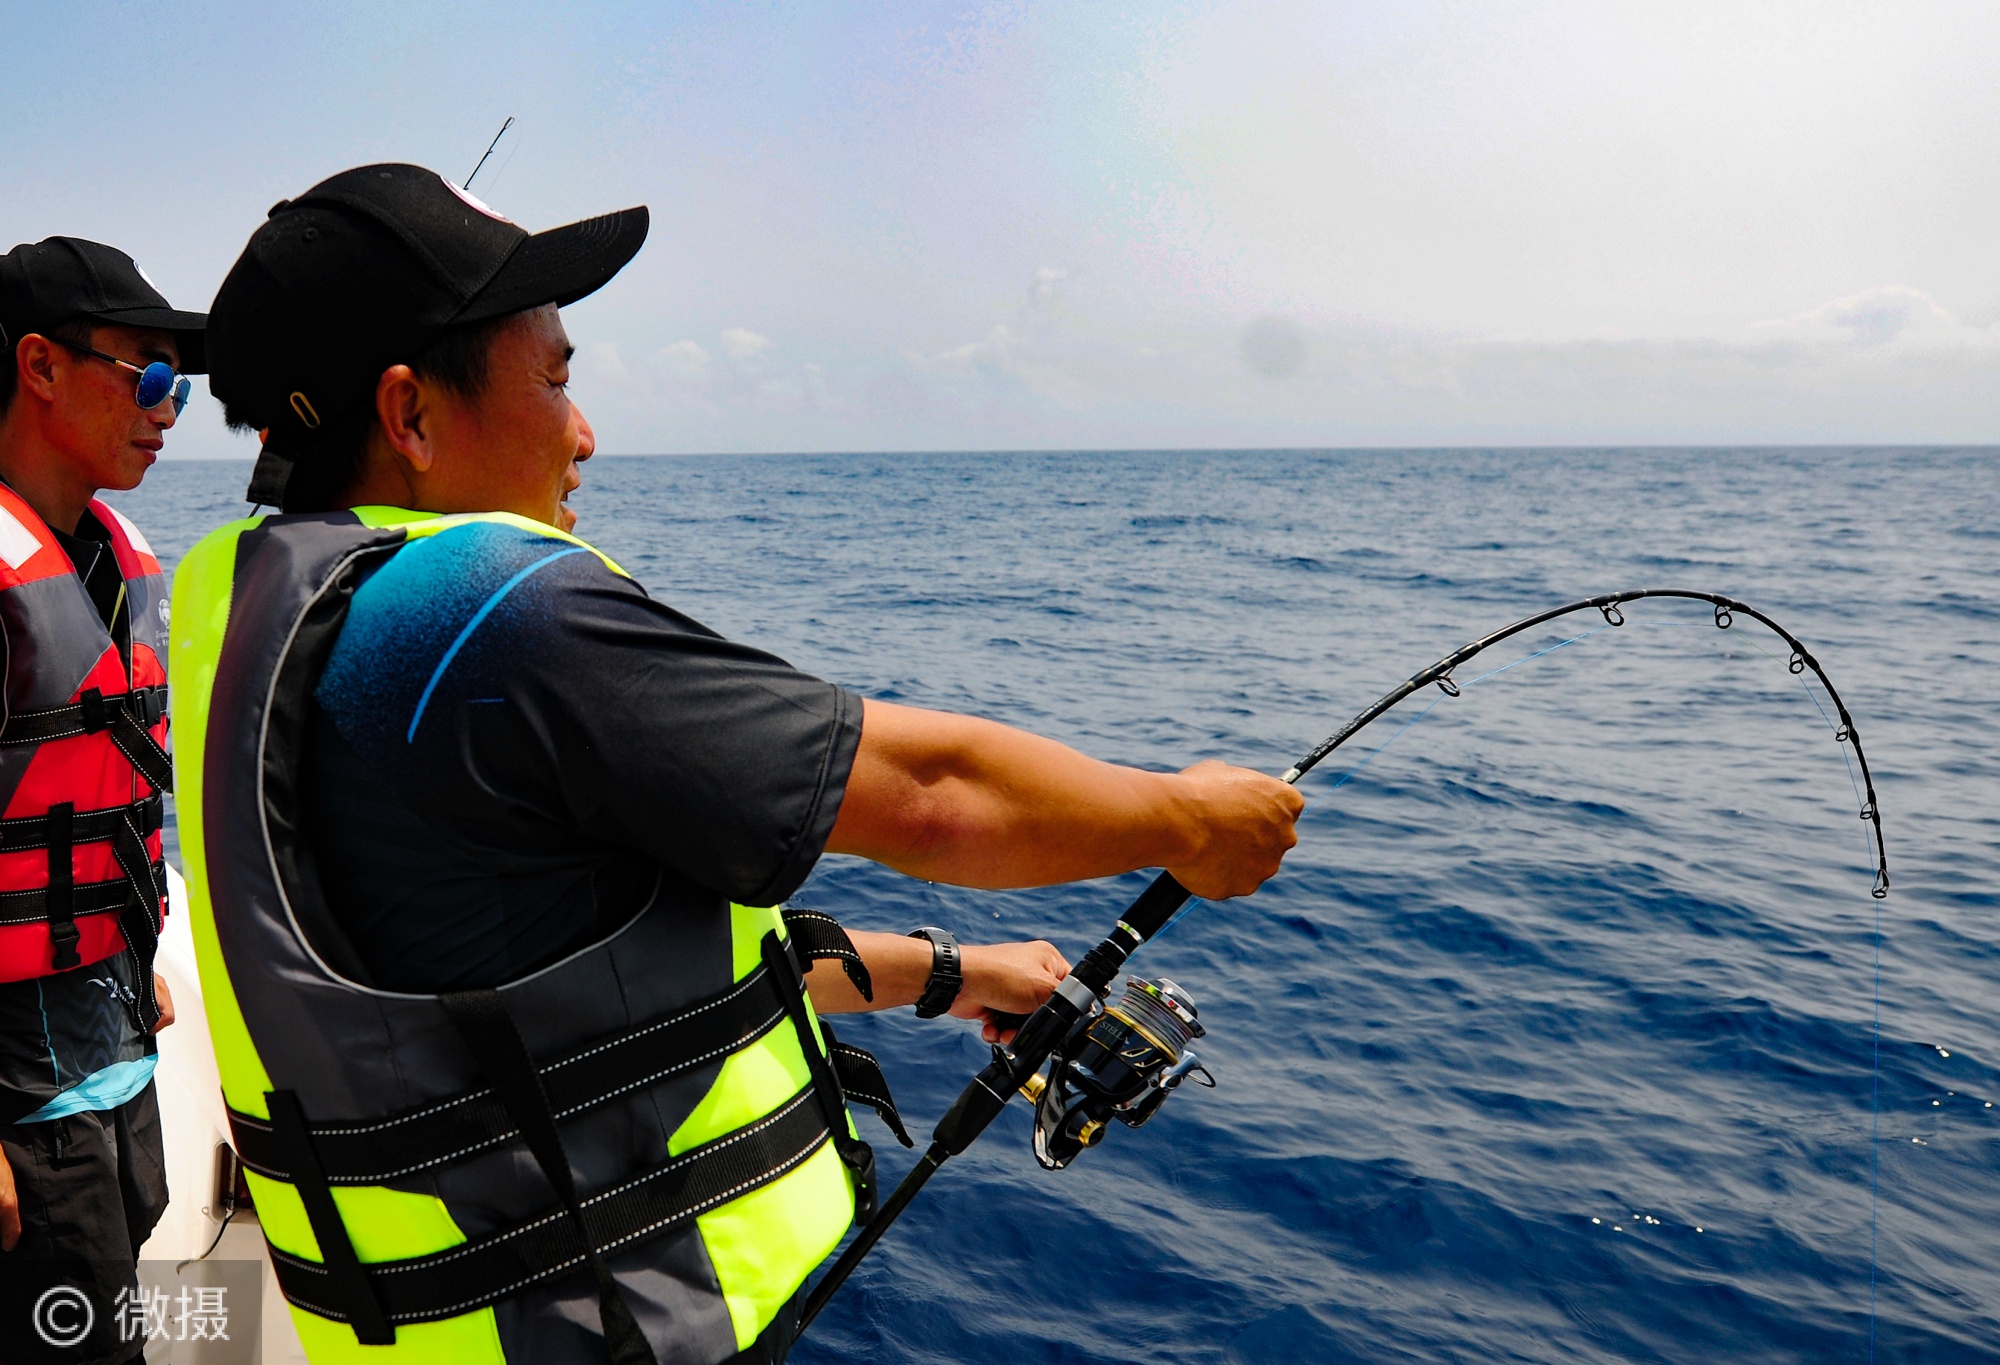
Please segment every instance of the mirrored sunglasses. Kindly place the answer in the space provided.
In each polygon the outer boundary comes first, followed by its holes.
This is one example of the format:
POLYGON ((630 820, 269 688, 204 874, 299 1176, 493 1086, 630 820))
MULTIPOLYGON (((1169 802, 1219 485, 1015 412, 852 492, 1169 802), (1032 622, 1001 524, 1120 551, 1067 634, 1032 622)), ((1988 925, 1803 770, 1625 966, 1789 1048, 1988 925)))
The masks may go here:
POLYGON ((165 361, 155 361, 142 367, 134 363, 78 343, 60 338, 51 338, 69 350, 101 360, 139 375, 135 391, 135 400, 140 409, 149 411, 168 399, 172 398, 176 418, 183 411, 191 391, 190 377, 177 374, 165 361))

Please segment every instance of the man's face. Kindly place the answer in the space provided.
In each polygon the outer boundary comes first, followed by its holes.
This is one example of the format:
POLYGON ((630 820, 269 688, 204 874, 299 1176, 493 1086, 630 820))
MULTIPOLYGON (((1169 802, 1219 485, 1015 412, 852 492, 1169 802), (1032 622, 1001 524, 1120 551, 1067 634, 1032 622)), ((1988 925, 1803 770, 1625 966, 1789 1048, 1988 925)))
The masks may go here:
MULTIPOLYGON (((49 417, 48 438, 67 459, 76 475, 95 489, 127 490, 137 487, 162 450, 165 432, 175 424, 176 415, 171 396, 149 411, 138 408, 135 395, 139 376, 120 366, 56 344, 51 346, 55 401, 49 417)), ((141 367, 158 360, 178 369, 178 350, 172 334, 120 325, 98 325, 91 331, 91 347, 141 367)))
POLYGON ((577 519, 564 500, 582 482, 578 465, 593 453, 595 444, 590 428, 566 393, 572 349, 555 305, 523 312, 497 333, 490 346, 486 390, 473 402, 445 403, 436 432, 440 457, 431 477, 450 488, 436 488, 456 507, 513 511, 569 531, 577 519))

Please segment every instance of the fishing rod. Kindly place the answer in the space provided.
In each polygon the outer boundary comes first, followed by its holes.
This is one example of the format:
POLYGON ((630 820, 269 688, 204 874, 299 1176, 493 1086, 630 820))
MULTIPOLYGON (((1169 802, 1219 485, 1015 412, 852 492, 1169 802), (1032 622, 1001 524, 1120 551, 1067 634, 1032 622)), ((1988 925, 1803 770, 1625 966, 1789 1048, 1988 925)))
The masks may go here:
MULTIPOLYGON (((994 1046, 992 1061, 971 1080, 936 1126, 930 1147, 804 1302, 796 1332, 802 1335, 837 1290, 944 1163, 969 1148, 1018 1092, 1036 1106, 1035 1154, 1045 1169, 1060 1169, 1103 1137, 1112 1117, 1134 1128, 1149 1120, 1183 1079, 1214 1084, 1188 1042, 1204 1033, 1190 997, 1172 981, 1129 980, 1123 999, 1107 1005, 1108 988, 1131 954, 1163 929, 1192 896, 1169 872, 1162 872, 1123 912, 1110 934, 1089 951, 1043 1005, 1021 1023, 1011 1047, 994 1046)), ((1838 717, 1835 741, 1852 745, 1865 796, 1859 817, 1872 825, 1876 867, 1871 896, 1886 898, 1891 882, 1876 791, 1855 722, 1821 665, 1801 640, 1762 611, 1727 596, 1681 589, 1644 589, 1594 596, 1537 613, 1468 643, 1414 674, 1341 727, 1281 776, 1293 785, 1361 731, 1426 686, 1436 685, 1448 698, 1462 695, 1452 675, 1464 663, 1509 638, 1570 614, 1597 610, 1609 627, 1625 625, 1623 604, 1653 598, 1699 601, 1711 605, 1716 627, 1730 630, 1737 615, 1755 620, 1776 634, 1792 651, 1786 666, 1794 676, 1811 671, 1831 699, 1838 717)))
POLYGON ((513 116, 507 116, 492 141, 475 166, 474 170, 467 178, 462 188, 469 192, 473 181, 515 120, 513 116))

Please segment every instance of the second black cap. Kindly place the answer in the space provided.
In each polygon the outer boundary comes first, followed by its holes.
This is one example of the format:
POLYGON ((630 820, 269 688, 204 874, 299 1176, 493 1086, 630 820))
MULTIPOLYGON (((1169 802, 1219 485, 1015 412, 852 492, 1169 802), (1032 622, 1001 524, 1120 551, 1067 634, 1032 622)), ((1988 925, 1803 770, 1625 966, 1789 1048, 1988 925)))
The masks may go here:
POLYGON ((252 497, 279 491, 292 463, 309 458, 318 435, 372 397, 382 370, 409 361, 448 328, 551 304, 566 305, 601 288, 638 252, 648 232, 649 212, 639 206, 532 235, 430 170, 401 163, 349 169, 274 207, 224 281, 208 314, 209 384, 232 418, 269 430, 252 497))
POLYGON ((63 323, 80 319, 170 332, 176 339, 182 373, 204 373, 204 315, 175 310, 126 253, 91 240, 58 236, 36 243, 19 245, 0 257, 0 348, 11 365, 14 346, 28 333, 49 333, 63 323))

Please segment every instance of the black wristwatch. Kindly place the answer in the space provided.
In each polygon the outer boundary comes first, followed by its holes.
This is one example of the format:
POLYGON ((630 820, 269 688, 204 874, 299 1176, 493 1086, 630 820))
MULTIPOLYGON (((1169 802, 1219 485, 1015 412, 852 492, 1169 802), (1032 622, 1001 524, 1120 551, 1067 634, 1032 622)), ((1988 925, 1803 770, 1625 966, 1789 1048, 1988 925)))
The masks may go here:
POLYGON ((916 1004, 916 1015, 920 1018, 931 1018, 945 1014, 956 999, 963 985, 960 948, 955 936, 947 930, 934 927, 925 927, 910 931, 909 937, 927 939, 933 946, 932 970, 923 995, 916 1004))

